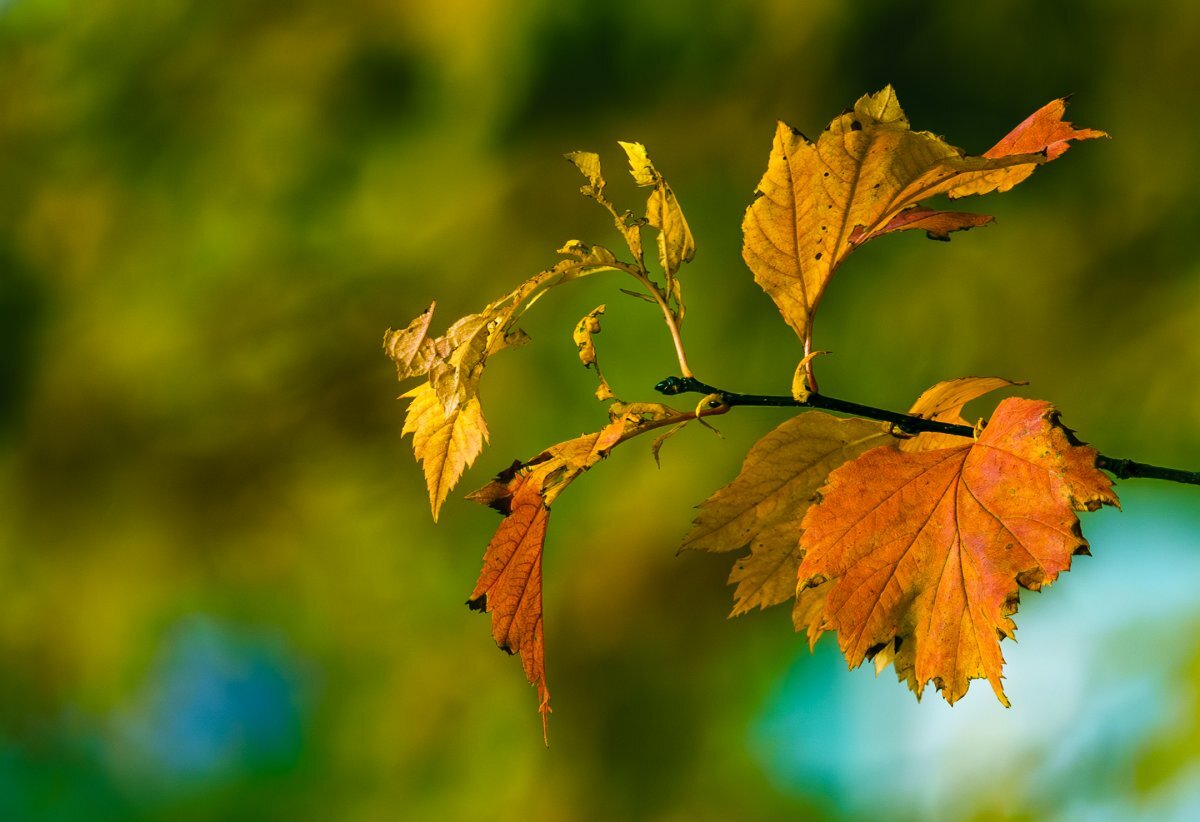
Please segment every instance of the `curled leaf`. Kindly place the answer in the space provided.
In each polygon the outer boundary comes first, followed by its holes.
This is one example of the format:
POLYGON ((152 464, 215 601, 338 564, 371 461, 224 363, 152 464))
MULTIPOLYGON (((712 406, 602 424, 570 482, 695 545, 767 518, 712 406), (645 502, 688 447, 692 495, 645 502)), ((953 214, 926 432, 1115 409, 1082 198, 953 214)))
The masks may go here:
POLYGON ((599 381, 599 385, 595 393, 597 398, 602 401, 615 398, 615 395, 608 384, 600 368, 592 336, 601 332, 600 316, 604 314, 606 306, 601 305, 587 314, 577 324, 573 333, 573 338, 579 352, 579 358, 584 366, 594 368, 599 381))
POLYGON ((791 389, 792 397, 799 402, 806 402, 810 395, 812 380, 812 362, 817 356, 831 353, 830 351, 813 351, 805 355, 798 364, 794 372, 791 389))
POLYGON ((435 356, 434 345, 427 335, 436 302, 433 302, 404 329, 399 331, 388 329, 384 336, 383 345, 384 351, 395 363, 398 379, 403 380, 427 373, 435 356))
MULTIPOLYGON (((962 409, 967 403, 992 391, 1003 388, 1027 384, 1023 381, 1013 381, 997 377, 967 377, 940 382, 923 392, 909 410, 909 414, 932 420, 960 425, 968 425, 961 415, 962 409)), ((913 452, 955 447, 965 444, 964 438, 948 434, 924 432, 910 439, 903 440, 899 447, 905 451, 913 452)))
POLYGON ((581 172, 588 181, 588 185, 584 187, 583 194, 594 197, 603 197, 603 190, 606 184, 602 175, 599 155, 592 152, 577 151, 564 154, 564 157, 581 172))
POLYGON ((993 216, 964 212, 938 211, 915 205, 901 211, 885 225, 870 234, 866 234, 858 227, 851 235, 851 244, 858 245, 868 239, 892 232, 906 230, 924 230, 929 239, 949 241, 951 232, 968 230, 995 222, 993 216))

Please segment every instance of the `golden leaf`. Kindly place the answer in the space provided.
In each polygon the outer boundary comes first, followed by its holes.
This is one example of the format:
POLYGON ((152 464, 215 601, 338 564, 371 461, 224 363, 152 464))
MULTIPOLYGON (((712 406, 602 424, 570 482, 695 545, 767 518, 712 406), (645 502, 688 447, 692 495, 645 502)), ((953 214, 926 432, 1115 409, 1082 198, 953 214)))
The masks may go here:
POLYGON ((653 165, 642 143, 618 141, 629 158, 631 174, 638 186, 655 186, 647 201, 646 216, 649 224, 658 230, 659 261, 667 277, 668 289, 673 297, 678 297, 674 284, 675 276, 684 262, 690 262, 694 257, 695 245, 693 236, 672 189, 653 165))
MULTIPOLYGON (((1104 136, 1101 132, 1074 129, 1053 117, 1062 107, 1051 104, 1019 127, 983 157, 969 156, 931 133, 912 131, 891 87, 861 98, 852 109, 834 120, 815 143, 782 122, 778 125, 768 166, 743 222, 743 256, 759 285, 772 297, 783 316, 803 341, 810 341, 813 316, 831 275, 856 246, 876 235, 906 227, 901 215, 920 200, 942 193, 958 196, 1006 189, 1028 176, 1033 168, 1060 155, 1072 141, 1104 136)), ((935 236, 981 223, 983 216, 953 217, 947 212, 929 213, 921 217, 935 236)))
POLYGON ((441 505, 465 469, 471 465, 480 453, 489 435, 478 399, 473 397, 450 412, 445 410, 430 383, 424 382, 403 396, 411 399, 402 434, 413 433, 413 448, 416 458, 423 463, 433 517, 437 521, 441 505))
POLYGON ((453 323, 442 336, 432 340, 427 336, 433 305, 400 331, 389 330, 384 338, 384 350, 395 363, 399 379, 427 375, 427 381, 402 396, 413 400, 406 417, 404 433, 414 433, 413 447, 417 459, 423 463, 435 520, 443 502, 464 471, 479 454, 488 435, 478 398, 480 381, 488 359, 499 351, 525 344, 530 338, 516 325, 525 311, 550 288, 604 269, 611 255, 603 249, 569 244, 559 253, 568 253, 576 258, 560 260, 554 267, 535 275, 479 312, 462 317, 453 323))
MULTIPOLYGON (((1027 384, 1023 381, 1012 381, 997 377, 967 377, 941 382, 924 391, 909 410, 909 414, 927 419, 959 425, 970 425, 961 415, 962 408, 969 402, 990 392, 1002 388, 1027 384)), ((902 441, 899 446, 903 451, 914 452, 956 447, 966 444, 964 438, 949 434, 924 432, 915 437, 902 441)))
POLYGON ((786 421, 760 439, 749 451, 737 478, 703 502, 681 548, 725 553, 750 545, 750 552, 736 562, 729 583, 737 585, 732 615, 742 614, 756 607, 764 609, 796 595, 796 572, 800 561, 799 542, 803 517, 814 495, 832 470, 870 449, 893 441, 884 424, 856 418, 843 419, 811 410, 786 421))

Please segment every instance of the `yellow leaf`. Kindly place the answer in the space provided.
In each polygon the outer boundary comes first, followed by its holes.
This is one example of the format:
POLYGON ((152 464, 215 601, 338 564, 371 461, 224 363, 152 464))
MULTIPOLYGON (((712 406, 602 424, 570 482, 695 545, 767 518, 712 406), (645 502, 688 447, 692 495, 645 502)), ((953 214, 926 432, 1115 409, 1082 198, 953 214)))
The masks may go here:
POLYGON ((442 405, 430 383, 425 382, 403 396, 411 399, 402 434, 413 434, 413 448, 415 456, 423 464, 433 516, 436 522, 441 505, 465 469, 471 465, 479 454, 488 438, 488 433, 478 398, 472 397, 449 412, 442 405))
POLYGON ((591 191, 585 192, 590 195, 601 196, 606 183, 602 175, 599 155, 592 152, 577 151, 565 154, 564 157, 582 173, 588 181, 591 191))
MULTIPOLYGON (((890 86, 876 94, 862 97, 852 109, 834 120, 815 143, 785 124, 779 122, 767 168, 743 222, 743 256, 759 285, 769 294, 802 341, 810 341, 813 316, 831 275, 855 247, 873 236, 899 227, 891 221, 923 199, 943 192, 954 196, 1006 189, 1028 176, 1035 166, 1059 156, 1072 141, 1104 136, 1100 132, 1074 130, 1053 118, 1055 108, 1035 124, 1022 130, 1028 120, 985 156, 970 156, 929 132, 912 132, 890 86)), ((942 211, 933 226, 934 234, 979 223, 981 214, 955 222, 942 211)))
POLYGON ((590 265, 610 267, 616 262, 616 257, 610 250, 602 246, 586 244, 578 240, 570 240, 557 251, 561 254, 569 254, 578 258, 580 262, 590 265))
POLYGON ((431 340, 426 336, 433 306, 400 331, 389 331, 384 338, 385 353, 395 362, 400 379, 428 374, 427 381, 403 396, 412 399, 403 433, 414 433, 414 453, 424 465, 435 520, 443 500, 482 449, 488 435, 478 398, 480 381, 488 359, 498 351, 526 344, 529 336, 516 325, 525 310, 552 287, 603 269, 604 250, 589 249, 583 257, 576 253, 583 249, 570 245, 560 253, 571 253, 577 258, 562 260, 550 269, 535 275, 479 312, 458 319, 441 337, 431 340))
POLYGON ((800 525, 813 497, 832 470, 872 448, 894 442, 883 424, 861 419, 843 419, 812 410, 788 420, 760 439, 750 450, 737 477, 699 506, 699 512, 681 548, 725 553, 750 545, 751 552, 737 560, 729 581, 737 586, 732 616, 744 613, 756 607, 767 608, 796 594, 796 573, 802 556, 799 551, 800 525))
POLYGON ((683 263, 693 260, 695 249, 694 238, 672 189, 654 167, 642 143, 618 141, 628 156, 632 176, 639 186, 655 186, 647 201, 646 216, 648 223, 658 230, 659 259, 668 281, 668 289, 672 297, 678 299, 677 290, 674 286, 674 278, 683 263))
MULTIPOLYGON (((1002 388, 1027 384, 1023 381, 1012 381, 997 377, 965 377, 938 383, 921 394, 908 413, 928 419, 960 425, 969 425, 960 415, 965 404, 992 391, 1002 388)), ((901 441, 900 449, 912 453, 943 448, 959 447, 970 442, 964 438, 950 434, 924 432, 913 438, 901 441)))
POLYGON ((694 259, 695 245, 693 236, 672 189, 663 180, 647 200, 647 217, 649 224, 659 230, 658 239, 659 260, 670 282, 674 282, 674 278, 683 263, 694 259))
POLYGON ((811 373, 811 363, 817 356, 830 353, 830 351, 813 351, 805 355, 797 365, 793 375, 791 391, 793 398, 801 402, 806 402, 810 394, 809 377, 811 373))
POLYGON ((659 421, 681 416, 682 412, 662 403, 650 402, 638 402, 626 403, 617 401, 611 405, 609 411, 610 420, 615 422, 620 419, 629 420, 636 424, 659 421))

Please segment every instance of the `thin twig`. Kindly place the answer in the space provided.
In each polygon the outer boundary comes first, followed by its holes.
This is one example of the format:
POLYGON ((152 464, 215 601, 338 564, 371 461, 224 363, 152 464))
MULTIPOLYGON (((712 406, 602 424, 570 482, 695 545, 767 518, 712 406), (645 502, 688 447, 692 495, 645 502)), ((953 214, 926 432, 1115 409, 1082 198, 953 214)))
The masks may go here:
MULTIPOLYGON (((745 394, 719 389, 688 376, 682 378, 671 376, 655 385, 656 390, 664 394, 698 393, 718 396, 713 401, 729 407, 746 406, 807 407, 839 412, 891 423, 904 433, 913 434, 928 432, 973 437, 976 429, 968 426, 937 421, 812 393, 803 401, 789 396, 745 394)), ((1097 467, 1109 471, 1119 479, 1136 478, 1152 478, 1187 484, 1200 485, 1200 473, 1151 465, 1135 461, 1098 455, 1097 467)))

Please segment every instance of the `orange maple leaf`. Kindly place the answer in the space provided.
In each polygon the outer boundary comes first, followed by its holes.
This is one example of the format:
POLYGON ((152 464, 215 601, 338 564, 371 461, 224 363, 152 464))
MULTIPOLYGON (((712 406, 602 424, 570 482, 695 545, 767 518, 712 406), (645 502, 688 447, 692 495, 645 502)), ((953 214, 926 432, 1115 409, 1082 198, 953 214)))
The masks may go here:
POLYGON ((1003 401, 979 439, 959 447, 911 453, 887 447, 877 448, 831 472, 820 503, 808 509, 801 544, 805 554, 798 573, 798 597, 819 586, 825 596, 797 614, 797 629, 806 624, 813 639, 824 630, 834 630, 851 668, 870 658, 894 663, 897 673, 919 696, 930 680, 951 704, 966 693, 970 679, 987 678, 1001 703, 1009 705, 1001 684, 1002 657, 998 640, 1013 636, 1020 587, 1038 591, 1069 568, 1073 554, 1088 552, 1075 512, 1118 503, 1110 479, 1094 466, 1098 452, 1075 441, 1047 402, 1013 398, 1003 401))
POLYGON ((552 501, 577 477, 606 457, 634 421, 623 415, 597 433, 588 434, 553 446, 526 463, 516 463, 468 498, 500 511, 505 517, 485 551, 482 572, 467 603, 471 609, 492 614, 492 636, 501 650, 520 656, 528 681, 538 689, 539 705, 546 739, 550 696, 546 681, 543 623, 541 562, 552 501))
POLYGON ((545 677, 541 562, 549 514, 542 492, 540 474, 514 475, 510 492, 500 508, 506 516, 485 551, 483 569, 467 604, 472 610, 492 612, 492 637, 500 648, 510 654, 519 654, 528 680, 537 687, 545 737, 550 696, 545 677))

